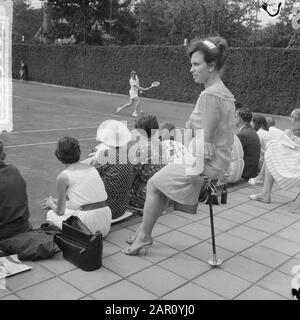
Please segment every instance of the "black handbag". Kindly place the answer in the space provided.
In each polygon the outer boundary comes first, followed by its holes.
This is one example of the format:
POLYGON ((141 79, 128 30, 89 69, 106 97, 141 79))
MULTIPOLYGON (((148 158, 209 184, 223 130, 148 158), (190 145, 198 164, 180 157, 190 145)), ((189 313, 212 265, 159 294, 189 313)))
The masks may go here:
POLYGON ((57 234, 55 237, 55 241, 58 246, 63 252, 63 257, 75 265, 79 268, 86 271, 91 271, 99 269, 102 265, 102 256, 103 248, 102 235, 100 231, 98 231, 94 234, 90 231, 84 223, 76 216, 70 216, 67 220, 63 221, 62 226, 62 234, 57 234))

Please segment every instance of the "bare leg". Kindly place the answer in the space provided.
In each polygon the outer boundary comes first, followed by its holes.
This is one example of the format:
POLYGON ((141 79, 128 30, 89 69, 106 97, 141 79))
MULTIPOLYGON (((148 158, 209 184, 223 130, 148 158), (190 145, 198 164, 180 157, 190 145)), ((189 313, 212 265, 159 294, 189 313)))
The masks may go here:
MULTIPOLYGON (((254 194, 255 198, 252 197, 252 200, 256 200, 266 202, 270 202, 271 200, 271 193, 273 185, 275 180, 268 169, 266 165, 265 168, 265 176, 263 189, 262 189, 261 193, 255 195, 254 194)), ((253 196, 252 194, 250 197, 250 199, 252 195, 253 196)))
POLYGON ((130 98, 129 102, 126 104, 122 106, 117 108, 116 113, 118 113, 124 109, 133 105, 134 101, 134 99, 130 98))
POLYGON ((135 107, 134 105, 134 110, 132 115, 135 117, 139 116, 138 115, 140 103, 140 101, 138 98, 136 101, 135 107))
POLYGON ((254 178, 256 181, 264 181, 265 177, 265 172, 266 168, 265 161, 264 161, 260 172, 258 176, 254 178))
POLYGON ((262 184, 264 183, 265 175, 265 170, 266 164, 265 166, 265 161, 264 161, 260 172, 259 175, 254 178, 249 179, 249 184, 253 185, 262 184))
POLYGON ((143 220, 141 224, 135 234, 135 239, 133 243, 130 248, 130 251, 135 251, 141 247, 142 247, 144 242, 151 243, 153 238, 151 236, 153 228, 158 218, 161 213, 165 208, 168 202, 168 198, 156 188, 153 184, 148 182, 147 187, 147 191, 144 209, 143 220))

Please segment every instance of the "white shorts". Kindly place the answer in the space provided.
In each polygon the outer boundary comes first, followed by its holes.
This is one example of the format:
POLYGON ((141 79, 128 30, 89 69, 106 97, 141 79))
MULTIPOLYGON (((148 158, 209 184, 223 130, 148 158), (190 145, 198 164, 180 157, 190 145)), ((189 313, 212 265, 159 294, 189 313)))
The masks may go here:
POLYGON ((103 208, 87 211, 81 211, 77 210, 65 209, 65 214, 61 216, 57 215, 53 210, 48 211, 47 216, 47 220, 55 224, 58 228, 62 229, 62 222, 72 215, 78 216, 83 223, 89 228, 92 233, 96 233, 96 231, 100 231, 103 238, 109 233, 111 225, 112 214, 110 209, 108 206, 103 208))
POLYGON ((138 98, 138 92, 133 90, 129 90, 129 94, 130 98, 138 98))

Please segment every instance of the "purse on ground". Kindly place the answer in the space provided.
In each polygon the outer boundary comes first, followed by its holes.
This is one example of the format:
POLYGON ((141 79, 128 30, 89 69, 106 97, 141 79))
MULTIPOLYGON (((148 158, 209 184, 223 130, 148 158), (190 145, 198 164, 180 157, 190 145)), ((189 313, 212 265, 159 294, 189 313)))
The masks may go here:
POLYGON ((92 271, 98 269, 102 266, 102 256, 103 248, 102 235, 100 231, 98 231, 94 234, 90 231, 84 223, 76 216, 70 216, 67 220, 63 221, 62 226, 62 234, 55 235, 55 241, 63 253, 63 257, 75 265, 79 268, 86 271, 92 271))

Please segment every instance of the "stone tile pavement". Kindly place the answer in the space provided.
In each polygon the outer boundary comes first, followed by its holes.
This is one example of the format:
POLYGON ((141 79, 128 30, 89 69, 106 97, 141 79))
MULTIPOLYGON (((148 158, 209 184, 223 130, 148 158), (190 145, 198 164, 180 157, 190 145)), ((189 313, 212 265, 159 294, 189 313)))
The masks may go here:
POLYGON ((61 252, 49 260, 34 262, 25 262, 34 268, 24 273, 7 278, 6 289, 0 289, 0 299, 6 300, 25 299, 66 299, 71 300, 80 299, 121 300, 125 299, 140 300, 170 300, 209 300, 244 299, 281 300, 292 299, 291 292, 292 268, 300 263, 300 214, 288 214, 288 206, 299 190, 284 191, 276 187, 273 193, 272 204, 267 204, 249 200, 248 195, 256 192, 259 187, 254 187, 243 184, 229 189, 228 204, 224 205, 214 206, 214 216, 217 251, 217 257, 224 261, 220 267, 212 268, 206 261, 212 257, 212 250, 209 214, 209 207, 203 203, 199 204, 197 214, 193 215, 179 211, 174 211, 161 216, 154 230, 154 244, 146 256, 127 256, 120 252, 125 245, 124 240, 132 234, 141 221, 141 217, 137 216, 112 227, 112 232, 104 239, 103 267, 93 272, 84 272, 62 258, 61 252))

